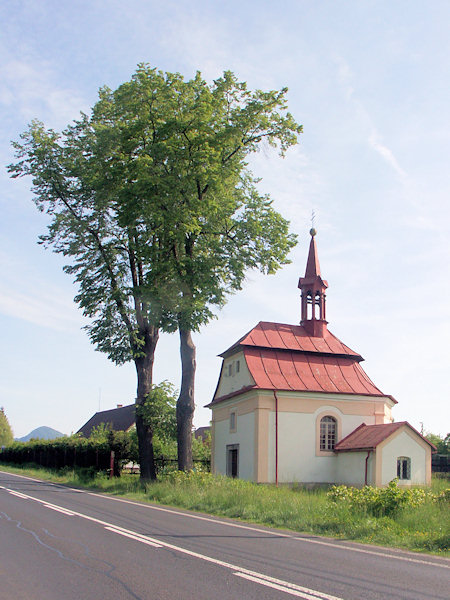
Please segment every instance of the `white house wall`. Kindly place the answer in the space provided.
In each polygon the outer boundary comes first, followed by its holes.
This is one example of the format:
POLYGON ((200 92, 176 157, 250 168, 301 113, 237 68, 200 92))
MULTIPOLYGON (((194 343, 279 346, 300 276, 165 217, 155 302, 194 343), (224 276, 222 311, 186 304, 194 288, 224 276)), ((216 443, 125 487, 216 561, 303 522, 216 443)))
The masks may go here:
POLYGON ((227 468, 227 445, 239 444, 238 473, 239 478, 250 480, 254 480, 254 417, 253 413, 249 413, 236 416, 236 432, 230 432, 230 423, 229 418, 214 422, 214 469, 216 473, 226 474, 227 468))
MULTIPOLYGON (((317 421, 323 413, 336 417, 341 425, 338 431, 339 440, 350 433, 364 421, 368 424, 373 424, 374 416, 345 415, 334 407, 324 405, 313 413, 278 412, 278 482, 332 483, 342 482, 338 472, 338 456, 334 454, 328 455, 317 455, 316 450, 317 421)), ((275 412, 271 411, 269 418, 269 437, 268 482, 275 482, 275 412)), ((362 481, 364 484, 364 472, 362 481)))
MULTIPOLYGON (((337 481, 341 484, 356 486, 360 487, 365 484, 365 469, 367 452, 339 452, 337 458, 337 481)), ((372 476, 374 457, 373 452, 371 452, 368 461, 368 476, 367 481, 370 486, 373 481, 373 474, 372 476)))
MULTIPOLYGON (((297 481, 308 482, 332 482, 336 481, 337 456, 316 456, 316 426, 319 413, 324 412, 332 416, 344 416, 338 411, 325 406, 312 414, 292 413, 279 413, 279 453, 279 481, 293 482, 297 481)), ((349 431, 353 430, 358 425, 353 425, 353 421, 360 425, 361 418, 346 415, 345 421, 342 425, 343 432, 338 437, 344 437, 349 418, 352 420, 349 431)))
POLYGON ((215 397, 223 397, 238 391, 245 387, 256 384, 255 383, 248 369, 243 352, 239 352, 223 360, 221 373, 219 382, 215 397), (237 363, 239 363, 239 369, 237 372, 237 363))
POLYGON ((316 437, 316 420, 314 414, 282 413, 279 416, 279 453, 278 458, 279 482, 314 482, 333 481, 334 477, 332 473, 335 457, 315 457, 316 437))
POLYGON ((425 448, 406 430, 400 432, 397 436, 387 440, 377 452, 381 451, 381 456, 382 460, 381 467, 381 485, 386 485, 393 479, 397 477, 397 457, 409 457, 411 460, 411 480, 402 480, 398 483, 405 485, 424 485, 427 481, 427 453, 425 448))
MULTIPOLYGON (((302 393, 278 391, 278 482, 330 483, 351 483, 357 485, 364 484, 364 464, 356 457, 339 459, 338 455, 332 452, 320 452, 318 437, 318 425, 322 416, 329 415, 335 417, 338 423, 338 441, 353 431, 364 422, 368 425, 374 425, 384 413, 383 405, 392 402, 387 398, 373 399, 362 396, 334 394, 302 393), (350 480, 349 472, 353 469, 357 470, 356 479, 350 480)), ((214 472, 226 474, 226 445, 239 444, 239 477, 260 482, 275 482, 275 399, 272 391, 251 390, 235 397, 230 398, 213 407, 213 432, 214 472), (230 411, 236 411, 236 431, 230 431, 230 411), (254 431, 258 422, 258 432, 254 431)), ((232 376, 224 376, 224 372, 230 363, 225 359, 219 387, 215 397, 230 394, 235 387, 244 387, 250 383, 248 371, 241 366, 239 372, 232 376)), ((240 356, 240 365, 244 365, 243 354, 239 353, 229 358, 235 361, 240 356)))

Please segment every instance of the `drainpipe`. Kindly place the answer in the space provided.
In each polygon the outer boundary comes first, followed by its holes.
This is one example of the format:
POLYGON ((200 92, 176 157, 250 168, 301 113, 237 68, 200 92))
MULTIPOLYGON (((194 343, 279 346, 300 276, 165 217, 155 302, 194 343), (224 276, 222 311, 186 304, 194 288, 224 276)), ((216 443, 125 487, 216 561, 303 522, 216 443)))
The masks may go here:
POLYGON ((368 452, 365 461, 365 484, 367 487, 368 483, 368 460, 372 451, 373 450, 368 450, 368 452))
POLYGON ((278 398, 276 393, 274 390, 273 395, 274 393, 275 405, 275 479, 276 487, 278 487, 278 398))

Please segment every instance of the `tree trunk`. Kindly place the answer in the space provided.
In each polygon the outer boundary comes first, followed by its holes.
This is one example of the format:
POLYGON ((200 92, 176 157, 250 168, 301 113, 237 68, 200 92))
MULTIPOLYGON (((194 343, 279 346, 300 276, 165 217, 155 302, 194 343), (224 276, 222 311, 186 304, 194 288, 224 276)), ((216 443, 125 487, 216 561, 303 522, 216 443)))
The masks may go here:
POLYGON ((159 335, 157 328, 152 328, 145 336, 145 343, 144 347, 141 351, 143 355, 135 359, 135 363, 137 374, 136 421, 136 429, 138 441, 140 472, 141 481, 156 480, 156 471, 154 459, 153 442, 153 431, 145 422, 138 410, 139 406, 144 403, 147 396, 151 392, 154 358, 155 350, 159 335))
POLYGON ((193 468, 192 454, 192 423, 195 406, 194 401, 194 388, 196 365, 196 349, 191 336, 191 330, 180 329, 180 350, 182 366, 182 377, 180 394, 178 399, 176 408, 177 426, 178 460, 178 469, 185 471, 189 470, 193 468))

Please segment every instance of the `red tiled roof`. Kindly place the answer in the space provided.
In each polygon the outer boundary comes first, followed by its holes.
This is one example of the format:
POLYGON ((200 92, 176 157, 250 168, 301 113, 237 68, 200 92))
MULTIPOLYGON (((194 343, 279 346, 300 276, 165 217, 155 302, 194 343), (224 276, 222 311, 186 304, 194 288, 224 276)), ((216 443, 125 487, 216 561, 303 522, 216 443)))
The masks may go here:
POLYGON ((384 396, 366 374, 359 363, 364 359, 344 344, 330 332, 326 330, 324 337, 311 337, 302 326, 268 322, 260 322, 225 352, 220 355, 225 358, 240 350, 244 353, 247 366, 255 384, 223 396, 213 398, 213 404, 252 389, 261 389, 351 394, 375 396, 384 396))
POLYGON ((383 396, 382 392, 370 380, 354 357, 333 356, 328 354, 306 354, 302 352, 276 350, 267 348, 245 347, 244 354, 248 368, 255 382, 255 388, 264 389, 327 392, 383 396))
POLYGON ((435 450, 435 446, 425 438, 406 421, 401 422, 373 425, 362 424, 339 442, 335 445, 335 451, 351 451, 375 449, 379 444, 403 426, 407 426, 425 441, 435 450))
POLYGON ((261 348, 269 348, 283 350, 301 351, 311 353, 329 354, 350 356, 359 361, 363 360, 361 356, 344 344, 335 336, 331 332, 327 330, 324 337, 313 337, 309 335, 301 325, 295 325, 267 322, 262 321, 224 352, 220 356, 224 357, 230 354, 239 346, 255 346, 261 348))

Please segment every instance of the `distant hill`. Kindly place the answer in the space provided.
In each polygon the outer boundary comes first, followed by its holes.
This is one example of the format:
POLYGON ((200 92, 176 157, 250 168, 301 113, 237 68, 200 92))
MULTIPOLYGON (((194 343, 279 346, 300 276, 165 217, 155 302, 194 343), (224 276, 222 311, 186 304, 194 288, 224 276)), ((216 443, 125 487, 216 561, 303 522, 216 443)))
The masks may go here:
POLYGON ((25 436, 17 439, 17 441, 26 442, 33 438, 36 439, 53 439, 65 436, 65 434, 46 426, 42 426, 35 429, 25 436))

